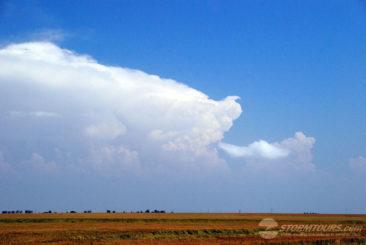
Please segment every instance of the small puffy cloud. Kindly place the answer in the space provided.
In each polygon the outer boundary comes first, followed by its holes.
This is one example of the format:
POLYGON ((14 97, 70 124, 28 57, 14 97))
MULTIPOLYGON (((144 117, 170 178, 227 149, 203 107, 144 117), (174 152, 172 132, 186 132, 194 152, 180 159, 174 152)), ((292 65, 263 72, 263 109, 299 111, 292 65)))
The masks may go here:
MULTIPOLYGON (((125 162, 151 168, 165 166, 172 169, 194 169, 225 168, 226 162, 219 158, 214 145, 224 138, 224 133, 232 127, 233 121, 239 117, 242 111, 236 96, 229 96, 221 100, 212 100, 204 93, 171 79, 166 79, 137 70, 102 65, 89 56, 77 54, 69 50, 61 48, 50 42, 28 42, 30 43, 13 44, 0 49, 0 114, 9 113, 13 116, 0 117, 0 123, 5 126, 0 128, 0 135, 4 136, 0 144, 6 145, 10 149, 9 154, 26 157, 35 152, 53 159, 50 150, 57 148, 61 152, 70 154, 69 162, 78 163, 85 168, 91 167, 95 162, 99 167, 115 164, 124 166, 125 162), (22 152, 20 155, 18 142, 22 142, 22 152), (29 117, 42 118, 42 120, 29 120, 29 117)), ((38 158, 38 166, 48 163, 38 158)), ((32 157, 36 162, 37 156, 32 157)))
POLYGON ((285 157, 290 153, 287 150, 271 144, 263 140, 259 140, 252 143, 250 145, 241 147, 225 143, 219 143, 219 147, 225 151, 230 155, 234 157, 251 157, 255 158, 274 159, 285 157))
POLYGON ((56 163, 52 161, 47 161, 40 155, 36 153, 33 153, 31 159, 24 162, 25 166, 29 169, 33 171, 35 171, 39 173, 55 173, 59 171, 59 169, 56 163))
POLYGON ((315 143, 315 139, 312 137, 307 137, 303 132, 296 132, 294 137, 285 139, 280 142, 269 143, 263 140, 255 142, 245 147, 236 146, 220 142, 219 147, 229 154, 234 157, 241 157, 245 159, 249 167, 252 168, 264 167, 264 168, 273 166, 280 167, 287 167, 304 170, 308 170, 313 171, 315 167, 312 162, 312 148, 315 143))
POLYGON ((357 171, 366 171, 366 158, 362 156, 357 157, 359 158, 351 158, 348 160, 348 164, 351 169, 357 171))
POLYGON ((279 143, 278 142, 278 146, 282 147, 288 150, 290 153, 288 158, 286 164, 295 168, 299 169, 312 171, 316 169, 312 161, 313 157, 312 153, 312 149, 316 141, 314 137, 307 137, 304 133, 300 132, 296 132, 294 137, 286 139, 279 143))

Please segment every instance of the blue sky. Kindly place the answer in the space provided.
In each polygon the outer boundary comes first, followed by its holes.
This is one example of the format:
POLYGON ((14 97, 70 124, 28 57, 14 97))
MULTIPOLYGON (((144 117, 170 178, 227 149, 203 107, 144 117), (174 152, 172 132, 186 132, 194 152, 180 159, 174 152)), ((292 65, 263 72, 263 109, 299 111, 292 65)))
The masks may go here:
POLYGON ((1 209, 90 209, 101 210, 113 208, 117 210, 162 209, 181 211, 231 211, 266 212, 271 208, 283 212, 348 212, 364 213, 366 205, 364 177, 366 173, 366 5, 364 1, 101 1, 6 1, 0 1, 0 39, 2 70, 0 74, 0 126, 0 172, 1 209), (83 69, 76 70, 76 57, 82 57, 83 69), (91 64, 96 62, 108 69, 102 72, 91 64), (125 81, 132 81, 136 89, 126 89, 125 81), (112 76, 117 87, 106 85, 112 76), (138 75, 129 69, 141 70, 145 75, 138 75), (240 100, 224 99, 228 96, 239 96, 240 100), (117 72, 112 68, 122 67, 123 71, 117 72), (158 75, 156 80, 146 74, 158 75), (166 82, 164 78, 173 79, 173 83, 166 82), (66 50, 74 51, 68 57, 66 50), (122 172, 114 171, 119 165, 122 172), (21 54, 26 48, 32 51, 21 54), (40 64, 37 57, 44 59, 40 64))

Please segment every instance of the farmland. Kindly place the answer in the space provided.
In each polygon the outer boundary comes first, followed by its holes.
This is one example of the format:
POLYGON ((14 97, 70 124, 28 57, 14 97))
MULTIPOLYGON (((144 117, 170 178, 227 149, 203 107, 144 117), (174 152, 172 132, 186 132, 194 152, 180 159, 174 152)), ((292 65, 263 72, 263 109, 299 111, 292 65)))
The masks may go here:
POLYGON ((365 229, 366 215, 342 215, 320 214, 273 214, 219 213, 56 213, 48 214, 0 214, 0 244, 265 244, 326 244, 330 243, 337 244, 366 244, 366 233, 365 229), (329 230, 324 234, 318 233, 295 232, 285 235, 278 231, 284 225, 289 225, 296 228, 311 227, 335 225, 346 227, 358 227, 357 234, 350 230, 342 233, 335 233, 329 230), (260 234, 267 229, 259 224, 265 218, 271 218, 279 224, 271 230, 278 232, 277 236, 271 239, 264 239, 260 234))

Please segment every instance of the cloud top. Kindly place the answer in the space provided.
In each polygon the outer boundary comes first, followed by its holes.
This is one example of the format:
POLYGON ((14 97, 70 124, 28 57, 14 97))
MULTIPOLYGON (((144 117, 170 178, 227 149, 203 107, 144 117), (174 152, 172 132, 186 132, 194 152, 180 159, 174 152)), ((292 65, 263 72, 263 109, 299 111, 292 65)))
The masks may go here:
POLYGON ((198 166, 206 163, 213 166, 225 164, 211 145, 223 139, 224 132, 229 130, 242 111, 236 96, 229 96, 219 101, 211 99, 204 93, 171 79, 166 79, 137 70, 102 65, 89 56, 77 54, 69 50, 61 48, 50 42, 30 42, 10 45, 0 49, 0 114, 9 115, 0 118, 3 122, 0 134, 5 135, 0 148, 7 146, 13 149, 12 154, 16 154, 16 145, 12 145, 12 136, 10 132, 18 131, 17 136, 19 141, 27 142, 29 151, 23 153, 25 159, 36 155, 49 157, 43 162, 52 162, 56 159, 50 149, 56 149, 68 155, 69 162, 92 162, 94 157, 99 169, 103 163, 100 156, 108 156, 108 162, 124 165, 131 163, 145 165, 158 164, 198 166), (171 159, 176 159, 171 163, 171 159))

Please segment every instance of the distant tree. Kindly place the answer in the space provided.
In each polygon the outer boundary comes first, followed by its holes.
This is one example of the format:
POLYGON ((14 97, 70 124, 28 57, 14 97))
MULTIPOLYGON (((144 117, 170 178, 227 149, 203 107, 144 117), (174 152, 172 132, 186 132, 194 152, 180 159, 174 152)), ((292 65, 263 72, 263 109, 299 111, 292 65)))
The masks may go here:
POLYGON ((110 213, 112 211, 108 210, 107 209, 107 213, 110 213))
POLYGON ((144 212, 146 213, 150 213, 150 210, 148 209, 144 212))
POLYGON ((71 213, 77 213, 77 212, 72 210, 72 211, 69 212, 71 213))

